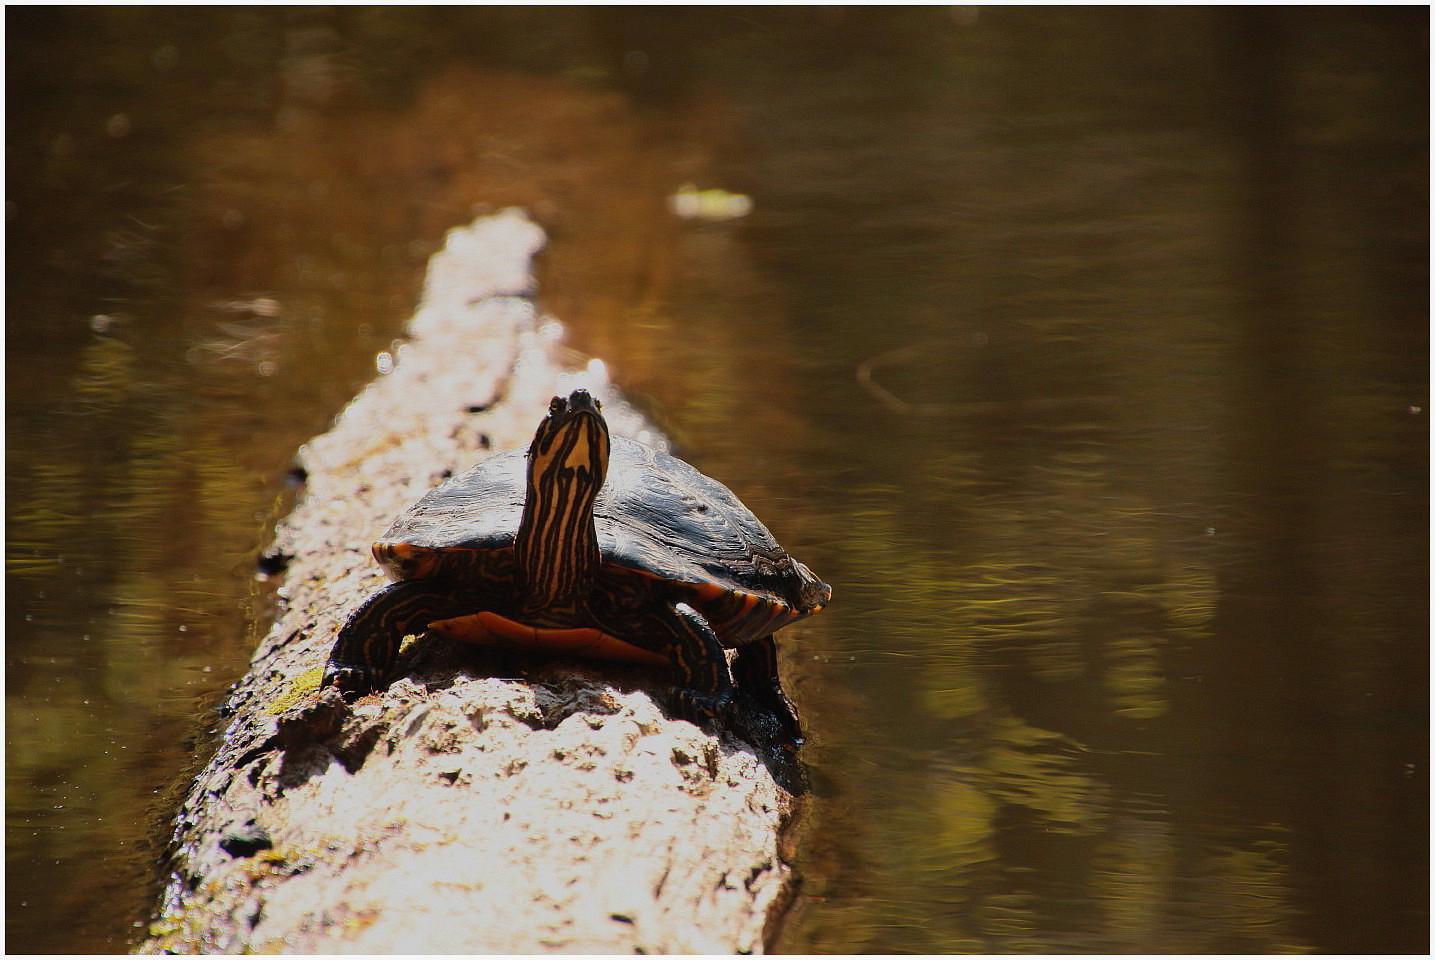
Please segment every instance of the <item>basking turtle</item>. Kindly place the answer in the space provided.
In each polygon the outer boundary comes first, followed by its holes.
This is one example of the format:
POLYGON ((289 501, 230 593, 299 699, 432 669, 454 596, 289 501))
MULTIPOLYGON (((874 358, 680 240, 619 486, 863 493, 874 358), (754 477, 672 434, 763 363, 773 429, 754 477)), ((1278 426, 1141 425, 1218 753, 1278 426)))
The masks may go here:
POLYGON ((778 679, 773 631, 823 608, 831 589, 785 552, 764 526, 728 489, 679 459, 631 440, 610 437, 598 402, 582 389, 554 399, 527 452, 499 454, 436 487, 404 512, 373 546, 374 556, 396 582, 375 593, 351 614, 338 634, 323 681, 345 691, 368 691, 385 681, 395 662, 401 638, 427 627, 448 636, 482 644, 670 666, 676 671, 675 709, 696 722, 732 712, 735 686, 795 741, 799 723, 778 679), (723 648, 737 649, 731 676, 723 648))

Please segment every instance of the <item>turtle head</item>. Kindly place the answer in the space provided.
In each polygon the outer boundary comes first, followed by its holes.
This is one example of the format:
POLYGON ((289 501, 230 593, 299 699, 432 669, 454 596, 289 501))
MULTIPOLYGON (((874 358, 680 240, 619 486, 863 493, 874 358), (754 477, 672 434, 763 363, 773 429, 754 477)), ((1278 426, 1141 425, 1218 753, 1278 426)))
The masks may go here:
POLYGON ((797 608, 805 614, 819 613, 830 601, 832 592, 830 585, 821 581, 805 564, 793 560, 798 576, 798 585, 796 593, 797 608))
POLYGON ((515 544, 526 609, 543 610, 573 606, 591 587, 600 559, 592 508, 606 476, 610 446, 609 433, 598 402, 584 390, 576 390, 567 398, 555 397, 544 420, 540 423, 528 452, 526 501, 515 544))
POLYGON ((606 475, 609 451, 609 437, 606 423, 601 413, 601 404, 586 391, 579 389, 566 398, 553 397, 548 414, 540 424, 528 452, 528 472, 531 498, 534 484, 552 485, 563 499, 580 496, 591 486, 591 502, 606 475))

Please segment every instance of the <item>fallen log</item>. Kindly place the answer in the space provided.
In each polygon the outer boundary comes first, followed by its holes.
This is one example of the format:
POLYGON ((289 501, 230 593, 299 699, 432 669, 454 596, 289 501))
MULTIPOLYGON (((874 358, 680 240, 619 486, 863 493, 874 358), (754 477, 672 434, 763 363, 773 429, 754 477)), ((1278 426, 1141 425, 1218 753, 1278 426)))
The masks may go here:
POLYGON ((277 620, 219 711, 225 725, 214 757, 193 782, 175 818, 165 892, 141 952, 446 953, 762 952, 792 895, 793 878, 779 847, 796 803, 749 746, 667 717, 657 703, 662 677, 642 668, 502 657, 431 642, 406 650, 402 680, 350 706, 318 683, 338 626, 352 606, 385 582, 367 547, 396 514, 435 484, 494 451, 524 447, 552 397, 582 385, 602 397, 613 432, 658 444, 662 440, 616 395, 597 361, 576 372, 561 362, 555 324, 536 315, 529 264, 544 236, 521 212, 507 211, 452 231, 430 265, 422 300, 391 368, 349 405, 330 430, 301 449, 306 495, 279 527, 270 556, 287 559, 277 620))

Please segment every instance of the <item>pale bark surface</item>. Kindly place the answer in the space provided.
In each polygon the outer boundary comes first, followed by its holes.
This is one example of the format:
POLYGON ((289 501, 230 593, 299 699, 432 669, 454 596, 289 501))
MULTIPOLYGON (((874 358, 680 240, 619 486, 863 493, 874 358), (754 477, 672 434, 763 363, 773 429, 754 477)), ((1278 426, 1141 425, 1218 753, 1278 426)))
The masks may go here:
POLYGON ((274 549, 291 558, 280 592, 281 614, 220 711, 224 730, 216 755, 197 778, 176 816, 171 880, 143 952, 669 952, 760 952, 791 894, 792 876, 780 853, 780 836, 794 804, 748 747, 665 716, 655 700, 662 674, 638 669, 511 658, 426 641, 404 655, 395 684, 350 706, 316 686, 338 626, 353 605, 385 582, 367 547, 398 513, 440 480, 495 452, 525 446, 552 396, 585 385, 602 398, 613 432, 658 441, 605 381, 601 363, 567 373, 553 334, 529 300, 531 259, 544 237, 522 214, 511 210, 453 231, 430 265, 423 298, 395 367, 356 398, 331 429, 300 451, 307 479, 305 497, 278 530, 274 549))

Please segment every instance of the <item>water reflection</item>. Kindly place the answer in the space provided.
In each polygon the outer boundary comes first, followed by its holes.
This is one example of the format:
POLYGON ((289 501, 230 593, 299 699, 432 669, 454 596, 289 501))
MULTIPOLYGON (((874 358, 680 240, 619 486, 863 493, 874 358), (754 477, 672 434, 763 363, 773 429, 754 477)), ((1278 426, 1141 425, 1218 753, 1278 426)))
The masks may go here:
POLYGON ((7 524, 9 932, 17 949, 118 949, 145 903, 146 817, 188 760, 181 744, 210 695, 242 669, 267 602, 252 563, 286 497, 287 459, 372 372, 413 304, 424 259, 445 230, 484 205, 524 204, 551 233, 541 300, 664 424, 683 453, 734 489, 837 589, 828 613, 785 634, 784 667, 813 732, 814 809, 796 853, 807 882, 780 947, 816 951, 1418 951, 1426 935, 1427 573, 1426 45, 1419 10, 874 10, 719 11, 372 9, 16 12, 9 51, 20 90, 10 122, 7 524), (681 219, 668 205, 685 196, 746 199, 742 217, 681 219))

